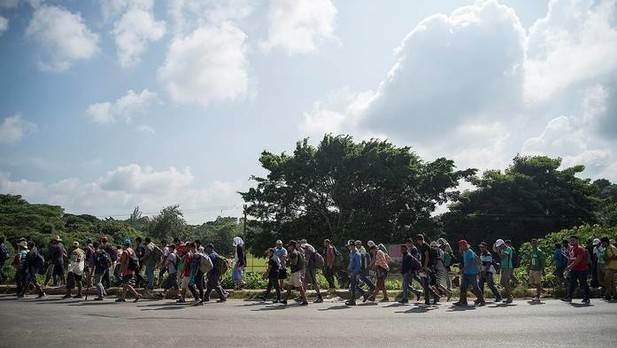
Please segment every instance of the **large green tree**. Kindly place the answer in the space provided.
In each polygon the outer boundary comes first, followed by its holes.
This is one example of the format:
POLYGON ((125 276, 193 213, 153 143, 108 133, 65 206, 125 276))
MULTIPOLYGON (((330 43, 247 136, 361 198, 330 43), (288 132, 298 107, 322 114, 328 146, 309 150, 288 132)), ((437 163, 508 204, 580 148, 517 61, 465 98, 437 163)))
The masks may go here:
POLYGON ((589 179, 582 179, 577 176, 584 170, 583 165, 560 169, 561 159, 542 156, 517 156, 505 171, 491 170, 484 172, 482 176, 473 178, 471 182, 476 186, 476 190, 463 192, 449 207, 449 211, 440 217, 446 230, 452 235, 470 240, 475 243, 484 240, 493 241, 497 238, 510 239, 517 245, 534 237, 541 237, 548 233, 583 224, 597 222, 598 217, 597 213, 600 201, 597 195, 598 187, 593 185, 589 179))
POLYGON ((408 147, 397 147, 386 141, 375 140, 356 142, 349 136, 338 136, 326 135, 317 147, 310 145, 306 139, 297 143, 293 154, 275 154, 264 150, 260 158, 261 165, 268 173, 266 177, 253 176, 256 186, 241 194, 248 205, 247 213, 256 219, 258 227, 250 234, 251 242, 260 249, 271 244, 277 238, 285 240, 302 237, 316 243, 327 237, 338 242, 348 239, 372 239, 385 242, 399 241, 409 233, 409 229, 429 220, 436 206, 455 196, 457 192, 449 191, 458 185, 458 181, 474 174, 474 170, 456 171, 453 161, 443 158, 430 162, 425 162, 408 147))

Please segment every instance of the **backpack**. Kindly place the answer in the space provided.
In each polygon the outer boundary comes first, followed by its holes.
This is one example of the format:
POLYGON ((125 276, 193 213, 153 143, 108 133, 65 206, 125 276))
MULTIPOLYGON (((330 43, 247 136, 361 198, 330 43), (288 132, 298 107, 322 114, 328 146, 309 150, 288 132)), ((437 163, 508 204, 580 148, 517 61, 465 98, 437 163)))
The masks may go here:
POLYGON ((110 245, 109 245, 105 248, 104 249, 105 251, 109 256, 112 262, 114 262, 118 260, 118 256, 117 249, 113 247, 110 245))
POLYGON ((34 257, 33 264, 34 268, 38 271, 39 274, 44 274, 46 270, 44 268, 45 260, 42 254, 37 250, 37 252, 35 256, 34 257))
POLYGON ((520 258, 518 254, 515 250, 516 249, 512 248, 512 265, 513 269, 519 268, 520 266, 520 258))
POLYGON ((207 273, 213 268, 213 264, 210 258, 210 257, 207 256, 203 254, 197 254, 200 258, 199 269, 202 273, 206 274, 207 273))
POLYGON ((98 269, 107 269, 112 266, 112 262, 110 256, 104 251, 100 251, 102 252, 96 252, 94 258, 95 267, 98 269))
POLYGON ((445 267, 449 267, 451 265, 452 261, 452 255, 448 252, 444 252, 443 262, 445 267))
POLYGON ((320 254, 318 252, 314 252, 313 255, 313 263, 315 267, 316 268, 320 269, 324 267, 325 263, 324 257, 320 254))
POLYGON ((214 266, 218 272, 219 276, 222 276, 229 270, 230 266, 230 261, 226 258, 222 256, 218 255, 217 255, 214 266))

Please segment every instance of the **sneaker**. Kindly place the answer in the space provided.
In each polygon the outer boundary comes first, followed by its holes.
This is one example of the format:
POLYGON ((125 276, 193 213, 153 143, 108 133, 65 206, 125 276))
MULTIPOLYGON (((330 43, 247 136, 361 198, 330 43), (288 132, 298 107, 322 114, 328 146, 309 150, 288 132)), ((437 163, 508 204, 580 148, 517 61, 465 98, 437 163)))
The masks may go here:
POLYGON ((137 303, 142 297, 143 296, 139 295, 133 300, 133 303, 137 303))
POLYGON ((350 306, 355 306, 356 304, 356 302, 354 301, 349 300, 345 302, 345 305, 350 306))
POLYGON ((583 299, 582 302, 584 304, 590 304, 590 299, 583 299))
POLYGON ((196 300, 193 304, 193 306, 202 306, 204 305, 203 301, 199 300, 196 300))
POLYGON ((222 299, 221 297, 218 301, 217 299, 217 303, 222 303, 227 301, 227 300, 224 296, 222 299))
POLYGON ((116 302, 126 302, 126 300, 122 298, 119 298, 114 301, 116 302))
POLYGON ((570 298, 565 297, 567 298, 561 298, 561 302, 562 301, 570 303, 572 302, 572 299, 570 298))
POLYGON ((408 300, 407 299, 403 299, 399 301, 398 302, 398 303, 403 304, 407 304, 408 302, 408 300))
POLYGON ((511 298, 507 299, 504 301, 504 303, 509 304, 513 302, 513 299, 511 298))
POLYGON ((63 296, 62 299, 67 299, 73 297, 69 294, 67 294, 63 296))
POLYGON ((460 306, 460 307, 464 306, 468 306, 468 303, 466 302, 462 302, 461 301, 453 303, 454 306, 460 306))
POLYGON ((284 305, 287 305, 287 300, 281 300, 280 303, 284 305))
POLYGON ((368 294, 364 294, 363 297, 363 301, 362 301, 363 303, 367 301, 369 299, 369 295, 368 294))
POLYGON ((496 299, 495 297, 495 303, 497 303, 502 302, 502 298, 501 297, 497 297, 496 299))
POLYGON ((46 296, 47 295, 43 292, 44 293, 40 293, 37 297, 37 299, 40 298, 42 298, 46 296))
POLYGON ((208 297, 206 297, 202 300, 205 302, 209 302, 210 300, 210 298, 208 297))
POLYGON ((371 296, 367 299, 372 302, 376 301, 375 300, 375 296, 371 295, 373 296, 371 296))
POLYGON ((186 300, 182 298, 181 298, 177 300, 176 299, 176 303, 186 303, 186 300))
POLYGON ((320 296, 313 302, 316 303, 322 303, 323 301, 322 297, 320 296))
POLYGON ((103 301, 103 297, 97 297, 92 300, 94 301, 103 301))
POLYGON ((481 302, 477 302, 476 305, 481 307, 486 305, 486 302, 484 301, 479 301, 481 302))
POLYGON ((305 300, 301 302, 300 305, 303 306, 307 306, 309 303, 305 300))

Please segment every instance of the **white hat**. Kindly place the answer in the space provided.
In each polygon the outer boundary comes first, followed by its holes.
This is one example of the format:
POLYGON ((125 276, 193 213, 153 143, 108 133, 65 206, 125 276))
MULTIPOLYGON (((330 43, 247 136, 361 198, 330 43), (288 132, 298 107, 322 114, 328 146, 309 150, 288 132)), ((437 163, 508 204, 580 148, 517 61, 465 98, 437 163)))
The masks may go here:
POLYGON ((368 248, 369 247, 376 246, 376 244, 371 240, 370 239, 367 243, 368 248))
POLYGON ((592 240, 594 241, 591 243, 595 246, 599 245, 601 243, 600 239, 596 238, 592 240))
POLYGON ((495 246, 498 247, 499 247, 505 244, 504 240, 502 239, 497 239, 495 243, 495 246))

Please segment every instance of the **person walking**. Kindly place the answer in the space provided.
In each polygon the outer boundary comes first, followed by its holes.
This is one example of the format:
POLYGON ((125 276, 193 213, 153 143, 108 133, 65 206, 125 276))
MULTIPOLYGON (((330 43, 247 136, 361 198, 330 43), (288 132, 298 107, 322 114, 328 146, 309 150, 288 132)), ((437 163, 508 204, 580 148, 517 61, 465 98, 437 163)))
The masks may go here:
POLYGON ((17 251, 13 260, 13 265, 15 269, 15 273, 16 293, 17 298, 23 298, 26 290, 26 259, 28 252, 27 242, 25 238, 21 237, 18 241, 16 245, 17 247, 17 251))
POLYGON ((508 304, 513 302, 512 287, 513 263, 513 250, 511 247, 507 246, 503 239, 497 239, 493 247, 493 251, 500 256, 500 284, 503 288, 503 292, 502 297, 507 305, 508 304))
POLYGON ((49 252, 51 260, 50 260, 53 265, 52 277, 53 281, 53 286, 57 286, 59 282, 62 285, 66 284, 64 262, 67 257, 67 253, 65 248, 60 237, 57 235, 51 240, 50 252, 49 252))
MULTIPOLYGON (((401 255, 401 263, 402 285, 403 294, 402 292, 402 299, 398 302, 402 304, 407 304, 410 290, 411 286, 409 285, 413 275, 414 263, 414 259, 409 252, 406 244, 402 244, 400 247, 401 255)), ((417 260, 415 260, 417 269, 421 265, 417 260)))
POLYGON ((292 288, 300 291, 300 305, 309 305, 306 296, 305 287, 303 281, 303 275, 305 270, 306 264, 304 257, 300 252, 296 240, 291 240, 288 244, 288 261, 291 273, 285 298, 280 302, 286 305, 288 299, 291 295, 292 288))
POLYGON ((359 241, 354 242, 350 240, 347 244, 347 246, 350 251, 348 268, 348 272, 350 279, 350 283, 349 300, 345 302, 346 305, 351 306, 356 306, 356 298, 363 296, 366 300, 367 295, 364 291, 359 285, 360 275, 362 271, 362 257, 359 250, 361 243, 358 243, 359 241))
POLYGON ((274 287, 276 297, 273 303, 277 303, 281 301, 281 289, 279 285, 279 272, 281 268, 280 262, 278 258, 275 253, 274 248, 271 248, 266 251, 266 256, 268 261, 267 265, 266 276, 268 280, 268 284, 266 289, 264 293, 261 298, 262 301, 265 302, 270 294, 271 291, 274 287))
POLYGON ((114 247, 111 243, 109 243, 108 237, 104 236, 100 238, 100 246, 110 257, 112 264, 107 272, 103 276, 102 283, 105 288, 108 288, 112 286, 111 277, 114 273, 115 267, 118 262, 119 256, 118 249, 114 247))
POLYGON ((452 279, 450 275, 451 270, 451 266, 455 260, 454 252, 448 241, 444 238, 438 238, 437 242, 439 246, 444 252, 443 258, 443 262, 446 269, 446 287, 448 292, 452 293, 452 279))
POLYGON ((221 277, 224 275, 220 273, 218 265, 219 262, 228 262, 220 256, 215 250, 213 244, 206 244, 205 251, 212 261, 213 267, 208 273, 207 278, 207 284, 206 291, 204 295, 204 301, 207 302, 210 300, 210 296, 212 289, 218 294, 219 298, 218 302, 225 302, 227 299, 224 291, 221 285, 221 277))
POLYGON ((68 272, 66 284, 66 295, 62 298, 70 298, 72 290, 77 286, 77 292, 74 298, 82 298, 82 277, 84 272, 85 262, 85 252, 79 247, 79 243, 75 241, 73 244, 73 251, 71 252, 69 264, 68 268, 68 272))
POLYGON ((161 257, 162 259, 163 252, 156 244, 152 242, 151 238, 146 237, 144 241, 143 255, 140 261, 144 266, 145 269, 146 283, 144 294, 144 296, 151 296, 151 293, 154 288, 154 275, 157 264, 160 263, 161 257))
POLYGON ((306 240, 302 240, 301 244, 301 248, 304 252, 304 259, 306 262, 305 274, 304 281, 306 286, 311 285, 315 291, 317 297, 314 303, 322 303, 323 299, 321 294, 319 285, 317 279, 317 270, 323 267, 324 263, 325 263, 323 257, 316 250, 312 245, 306 242, 306 240))
POLYGON ((25 271, 24 276, 24 285, 22 288, 22 292, 20 297, 24 297, 26 291, 31 285, 35 287, 39 294, 37 298, 42 298, 46 295, 41 285, 38 284, 37 280, 37 276, 44 266, 44 257, 41 255, 36 247, 34 242, 31 240, 27 242, 27 246, 29 250, 25 258, 24 271, 25 271))
POLYGON ((375 289, 371 296, 374 300, 379 293, 380 289, 383 293, 382 302, 389 302, 389 299, 385 285, 385 280, 387 276, 390 269, 389 263, 391 262, 390 256, 383 251, 379 249, 376 245, 370 247, 369 251, 372 257, 372 262, 370 268, 375 272, 377 280, 375 289))
POLYGON ((243 289, 246 284, 244 280, 244 270, 247 264, 245 251, 244 242, 241 237, 237 237, 239 236, 233 238, 232 244, 235 250, 234 253, 234 266, 232 272, 232 280, 234 283, 234 287, 236 290, 243 289))
POLYGON ((162 296, 164 298, 166 297, 167 293, 170 289, 174 289, 175 293, 174 295, 177 296, 179 291, 177 269, 177 257, 175 245, 172 244, 168 246, 168 252, 167 257, 165 261, 165 267, 167 270, 168 276, 166 281, 164 285, 164 290, 162 296))
POLYGON ((0 236, 0 284, 4 283, 6 279, 6 275, 5 275, 3 270, 6 260, 8 260, 10 256, 9 251, 6 245, 5 244, 5 238, 4 236, 0 236))
POLYGON ((280 264, 279 275, 279 287, 284 290, 284 283, 287 278, 287 271, 286 267, 288 256, 287 249, 283 247, 283 244, 281 240, 277 240, 275 243, 274 252, 278 259, 280 264))
POLYGON ((444 263, 445 253, 439 246, 438 242, 434 241, 430 243, 430 283, 431 289, 435 295, 433 304, 437 304, 439 300, 439 295, 446 295, 448 301, 451 299, 451 291, 447 287, 447 282, 448 274, 444 263))
POLYGON ((617 277, 617 247, 612 243, 610 241, 608 237, 604 237, 600 240, 606 250, 605 255, 605 261, 606 265, 604 278, 606 286, 605 296, 604 298, 608 301, 613 300, 617 300, 617 291, 616 287, 617 277))
POLYGON ((491 253, 488 249, 488 243, 482 242, 479 246, 479 255, 481 264, 479 282, 479 287, 484 295, 485 284, 487 284, 493 295, 495 299, 495 302, 501 302, 502 300, 501 296, 495 285, 494 279, 494 275, 496 272, 494 265, 493 258, 491 253))
POLYGON ((605 278, 606 270, 606 249, 604 245, 600 239, 594 239, 594 244, 595 246, 593 251, 596 264, 596 270, 598 281, 599 286, 601 286, 601 296, 604 297, 606 290, 606 282, 605 278))
POLYGON ((588 281, 589 266, 588 261, 589 256, 586 248, 579 244, 579 239, 575 236, 570 236, 569 240, 570 248, 568 265, 565 270, 569 273, 569 281, 567 295, 561 300, 567 302, 571 302, 578 283, 583 292, 583 297, 582 304, 590 304, 590 291, 588 281))
POLYGON ((340 255, 337 249, 332 243, 330 239, 324 239, 324 248, 323 255, 325 259, 324 271, 324 275, 328 283, 329 289, 332 290, 336 288, 335 284, 334 279, 336 272, 335 268, 336 264, 336 260, 340 255))
POLYGON ((418 234, 415 238, 415 245, 418 250, 420 256, 420 260, 422 264, 422 269, 419 274, 420 280, 424 291, 425 305, 431 305, 430 298, 432 296, 435 302, 439 302, 439 296, 434 292, 430 288, 430 266, 431 262, 430 253, 430 245, 426 241, 423 234, 418 234))
POLYGON ((120 269, 122 288, 121 296, 115 302, 125 302, 127 293, 130 292, 134 297, 134 302, 137 302, 142 296, 137 292, 133 286, 135 279, 135 275, 139 268, 139 260, 135 252, 131 247, 131 243, 130 239, 126 239, 122 245, 122 252, 120 258, 120 269))
POLYGON ((529 280, 529 285, 536 289, 536 295, 532 301, 538 303, 540 302, 540 298, 543 292, 543 285, 542 287, 544 269, 545 265, 545 256, 544 252, 540 249, 538 244, 538 240, 534 238, 535 239, 531 239, 531 248, 529 264, 528 268, 529 280))
POLYGON ((478 265, 480 262, 479 258, 471 248, 469 244, 466 240, 460 240, 458 243, 460 250, 463 256, 462 278, 459 301, 453 304, 456 306, 468 306, 467 297, 467 291, 471 286, 472 293, 476 296, 475 305, 483 306, 486 304, 482 293, 478 285, 477 276, 479 272, 478 265))
POLYGON ((566 286, 566 280, 564 276, 564 273, 568 263, 568 258, 561 243, 555 243, 554 247, 553 256, 554 263, 555 269, 555 276, 557 280, 557 285, 563 288, 567 287, 566 286))
POLYGON ((354 244, 358 251, 361 257, 361 270, 358 277, 359 281, 365 284, 369 289, 366 295, 367 296, 363 296, 363 302, 368 300, 375 289, 375 285, 369 277, 370 275, 370 270, 371 256, 364 247, 361 240, 355 240, 354 244))
POLYGON ((93 266, 94 282, 95 286, 97 295, 94 299, 94 301, 102 301, 106 295, 105 288, 103 284, 103 279, 106 273, 108 273, 112 263, 111 257, 109 255, 102 247, 102 245, 97 241, 93 241, 93 248, 95 249, 94 256, 94 268, 93 266))

